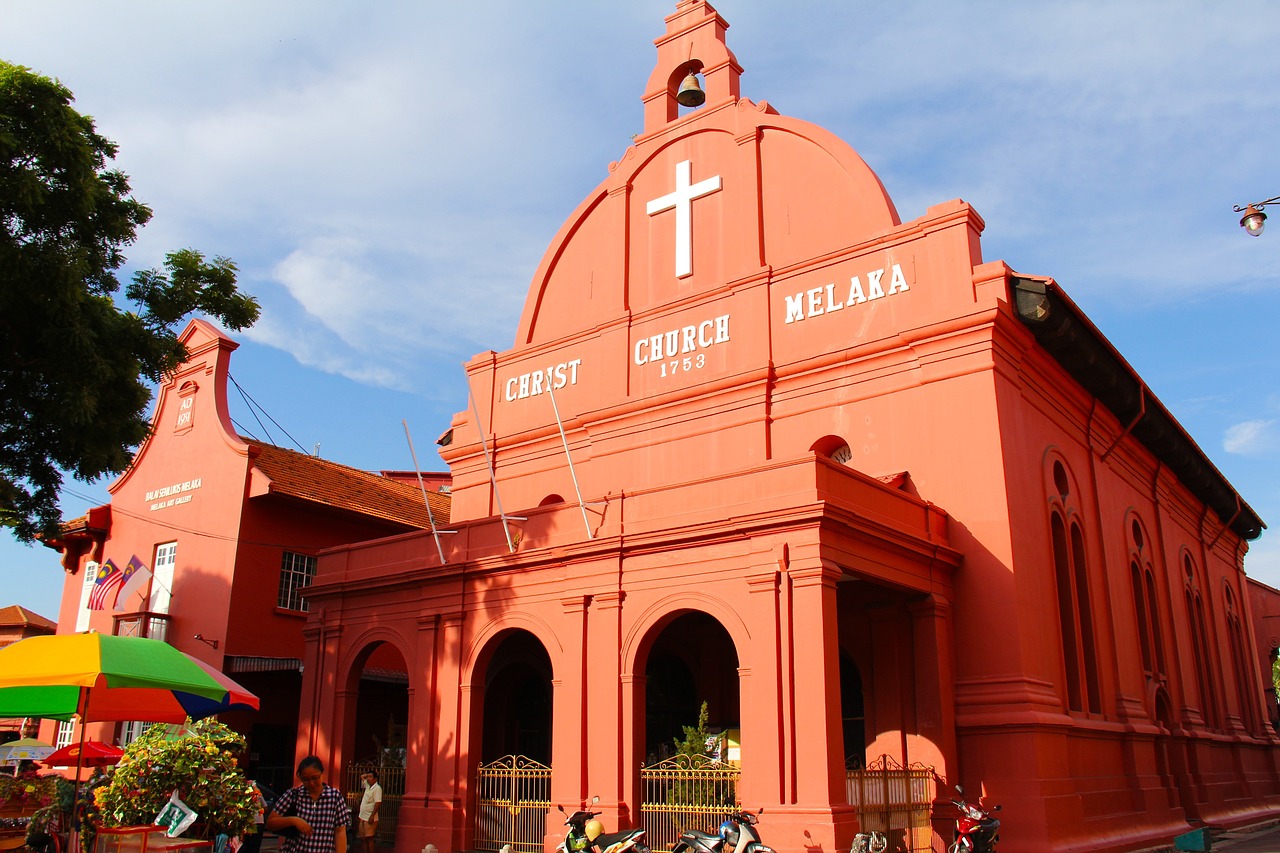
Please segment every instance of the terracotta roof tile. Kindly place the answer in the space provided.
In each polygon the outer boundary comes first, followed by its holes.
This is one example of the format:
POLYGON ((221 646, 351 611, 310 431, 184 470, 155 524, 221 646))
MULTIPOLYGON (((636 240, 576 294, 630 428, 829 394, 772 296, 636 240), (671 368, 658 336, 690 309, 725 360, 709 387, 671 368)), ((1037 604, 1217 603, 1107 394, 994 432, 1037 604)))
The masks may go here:
MULTIPOLYGON (((288 496, 421 529, 430 528, 430 522, 418 487, 306 454, 248 439, 241 438, 258 452, 253 464, 271 480, 270 493, 288 496)), ((427 492, 436 526, 448 523, 451 502, 448 495, 427 492)))
POLYGON ((56 631, 57 624, 19 605, 10 605, 0 608, 0 626, 28 626, 52 632, 56 631))

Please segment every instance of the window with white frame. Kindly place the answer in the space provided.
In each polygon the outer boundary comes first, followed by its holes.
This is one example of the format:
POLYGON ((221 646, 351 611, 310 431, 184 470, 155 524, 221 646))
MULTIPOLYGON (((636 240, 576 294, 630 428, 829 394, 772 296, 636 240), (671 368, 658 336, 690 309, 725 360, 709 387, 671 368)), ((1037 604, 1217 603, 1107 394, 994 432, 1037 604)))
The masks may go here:
POLYGON ((153 574, 149 604, 147 609, 152 613, 165 614, 169 612, 170 601, 174 582, 174 574, 176 563, 176 542, 170 542, 156 546, 153 568, 153 574))
POLYGON ((119 746, 123 748, 127 746, 140 736, 147 728, 151 724, 143 721, 130 721, 122 724, 119 746))
POLYGON ((283 552, 277 606, 284 609, 306 612, 309 608, 307 603, 300 595, 301 589, 309 585, 316 575, 316 556, 287 552, 283 552))
POLYGON ((70 746, 74 741, 75 722, 73 721, 60 721, 58 725, 55 741, 55 747, 60 748, 70 746))
POLYGON ((82 569, 83 575, 81 593, 77 615, 75 631, 79 633, 88 630, 90 622, 89 600, 95 583, 99 564, 93 561, 87 561, 82 569))

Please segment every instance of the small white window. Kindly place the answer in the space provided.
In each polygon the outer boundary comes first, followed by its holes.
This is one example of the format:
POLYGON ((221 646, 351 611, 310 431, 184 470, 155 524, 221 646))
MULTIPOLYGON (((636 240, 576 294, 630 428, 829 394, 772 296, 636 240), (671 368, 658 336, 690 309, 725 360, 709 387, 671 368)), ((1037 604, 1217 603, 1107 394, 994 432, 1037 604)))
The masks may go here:
POLYGON ((56 748, 61 748, 69 746, 74 742, 74 737, 75 725, 74 721, 59 721, 55 743, 56 748))
POLYGON ((81 594, 77 614, 75 631, 79 633, 88 630, 90 621, 89 599, 96 580, 96 576, 99 564, 92 561, 87 561, 82 570, 83 574, 81 594))
POLYGON ((176 561, 176 541, 157 545, 155 554, 151 592, 148 610, 153 613, 168 614, 173 586, 176 561))

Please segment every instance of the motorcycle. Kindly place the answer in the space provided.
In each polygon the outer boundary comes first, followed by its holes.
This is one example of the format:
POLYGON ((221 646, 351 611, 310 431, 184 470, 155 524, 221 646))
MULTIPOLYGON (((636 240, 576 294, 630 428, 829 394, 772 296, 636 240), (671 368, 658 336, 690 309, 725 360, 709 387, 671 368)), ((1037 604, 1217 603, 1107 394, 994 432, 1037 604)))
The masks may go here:
MULTIPOLYGON (((557 853, 612 853, 651 853, 650 848, 644 844, 645 829, 639 828, 604 834, 602 823, 596 819, 601 812, 579 810, 568 816, 563 806, 556 805, 560 812, 567 815, 565 824, 569 829, 564 840, 556 847, 557 853)), ((599 801, 599 797, 593 797, 592 806, 599 801)))
POLYGON ((872 829, 867 833, 860 832, 855 835, 850 853, 884 853, 888 845, 888 840, 884 835, 872 829))
MULTIPOLYGON (((996 843, 999 839, 998 833, 1000 821, 992 816, 992 812, 1001 810, 1001 805, 995 805, 989 812, 978 805, 967 803, 962 799, 951 800, 961 814, 957 821, 957 838, 948 849, 948 853, 994 853, 996 843)), ((957 794, 963 799, 964 791, 958 784, 955 789, 957 794)))
POLYGON ((762 843, 756 827, 762 809, 754 814, 744 811, 733 812, 721 823, 717 835, 695 830, 690 830, 681 834, 679 841, 672 849, 672 853, 743 853, 776 853, 773 849, 762 843))

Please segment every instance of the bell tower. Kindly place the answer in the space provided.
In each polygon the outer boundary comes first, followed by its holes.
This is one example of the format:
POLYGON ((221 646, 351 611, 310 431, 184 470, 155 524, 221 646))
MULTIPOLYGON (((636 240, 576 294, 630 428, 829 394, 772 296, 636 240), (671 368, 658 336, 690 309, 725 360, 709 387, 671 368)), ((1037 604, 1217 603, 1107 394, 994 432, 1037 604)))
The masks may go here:
POLYGON ((655 41, 658 52, 657 64, 649 79, 642 99, 645 106, 644 136, 658 132, 679 117, 679 104, 677 97, 680 85, 690 73, 703 75, 706 96, 705 109, 737 101, 740 96, 739 81, 742 69, 725 43, 725 32, 729 25, 705 0, 680 0, 676 12, 665 18, 667 32, 655 41))

